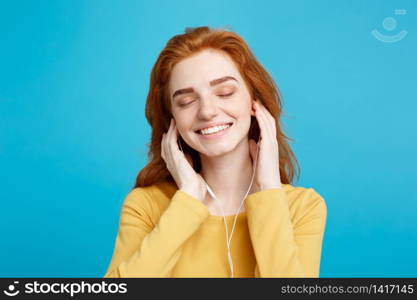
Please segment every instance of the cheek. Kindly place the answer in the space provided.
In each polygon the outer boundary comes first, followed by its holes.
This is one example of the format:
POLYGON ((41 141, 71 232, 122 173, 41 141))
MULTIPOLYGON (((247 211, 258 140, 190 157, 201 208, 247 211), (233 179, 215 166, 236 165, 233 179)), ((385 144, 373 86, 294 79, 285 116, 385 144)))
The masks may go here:
POLYGON ((173 115, 176 122, 176 126, 180 134, 182 135, 186 133, 193 128, 192 125, 192 121, 188 115, 184 113, 178 113, 178 112, 173 115))
POLYGON ((236 116, 236 117, 243 118, 249 118, 251 117, 252 105, 248 98, 246 97, 242 98, 238 98, 234 103, 231 103, 230 108, 236 116))

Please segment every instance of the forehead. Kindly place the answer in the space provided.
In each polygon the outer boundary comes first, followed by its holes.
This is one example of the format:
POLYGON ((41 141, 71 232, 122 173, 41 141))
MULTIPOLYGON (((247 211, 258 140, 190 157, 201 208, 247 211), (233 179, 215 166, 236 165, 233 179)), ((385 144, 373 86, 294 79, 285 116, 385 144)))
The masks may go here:
POLYGON ((213 50, 205 50, 196 54, 181 61, 175 65, 172 71, 170 81, 170 90, 204 85, 208 85, 211 80, 227 76, 234 76, 238 81, 242 82, 241 77, 237 68, 232 59, 227 54, 213 50))

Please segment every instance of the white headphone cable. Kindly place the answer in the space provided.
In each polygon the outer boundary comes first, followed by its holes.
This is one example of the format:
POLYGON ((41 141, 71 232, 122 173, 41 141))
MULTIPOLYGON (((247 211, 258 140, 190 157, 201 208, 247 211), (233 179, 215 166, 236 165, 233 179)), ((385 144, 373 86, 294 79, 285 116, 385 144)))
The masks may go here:
POLYGON ((251 182, 249 187, 243 199, 242 200, 238 210, 237 211, 235 216, 233 225, 231 233, 229 238, 228 232, 228 228, 226 220, 224 211, 220 202, 217 198, 214 193, 208 185, 206 182, 206 185, 207 189, 210 194, 217 202, 222 212, 223 216, 223 220, 225 225, 226 237, 226 243, 228 251, 227 256, 228 254, 228 260, 232 279, 234 276, 234 269, 233 262, 231 254, 231 246, 230 248, 232 238, 234 231, 238 215, 245 200, 252 186, 255 172, 257 163, 259 148, 259 142, 258 140, 257 147, 257 155, 256 153, 255 161, 252 173, 251 182))
MULTIPOLYGON (((217 202, 222 212, 224 224, 225 224, 226 239, 226 243, 228 251, 227 255, 231 274, 231 278, 234 278, 234 267, 232 258, 231 253, 231 246, 230 248, 232 238, 234 231, 237 219, 237 217, 246 198, 252 186, 255 173, 256 169, 259 149, 259 147, 260 137, 257 144, 257 151, 253 168, 252 173, 251 182, 249 187, 235 215, 234 222, 233 224, 231 233, 229 238, 227 222, 226 221, 225 214, 222 206, 220 202, 217 198, 214 193, 208 185, 206 182, 206 186, 209 193, 217 202)), ((182 152, 183 152, 181 144, 181 142, 179 142, 179 147, 182 152)))

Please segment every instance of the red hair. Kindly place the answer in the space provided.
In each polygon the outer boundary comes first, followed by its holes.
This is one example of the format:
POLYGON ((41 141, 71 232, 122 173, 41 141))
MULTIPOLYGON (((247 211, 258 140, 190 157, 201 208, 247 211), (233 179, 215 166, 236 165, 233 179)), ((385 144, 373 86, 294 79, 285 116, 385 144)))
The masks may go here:
MULTIPOLYGON (((282 104, 278 88, 272 78, 256 59, 243 39, 236 33, 222 29, 211 29, 207 27, 200 27, 196 28, 187 28, 184 34, 177 35, 171 38, 161 52, 151 72, 149 92, 147 98, 145 112, 146 117, 152 129, 152 134, 148 152, 149 162, 138 174, 134 188, 149 186, 164 181, 175 182, 167 168, 165 162, 161 156, 161 147, 162 133, 167 132, 172 117, 169 90, 169 82, 172 69, 178 62, 199 52, 206 49, 218 50, 228 55, 234 62, 246 84, 252 97, 259 99, 266 108, 276 120, 276 136, 279 147, 279 166, 281 182, 285 184, 291 184, 295 175, 299 175, 299 165, 288 143, 289 138, 282 133, 280 118, 282 111, 282 104)), ((201 162, 198 152, 187 145, 180 136, 183 151, 191 155, 193 162, 193 166, 196 172, 201 171, 201 162)), ((257 141, 260 133, 259 127, 256 118, 252 116, 251 124, 247 138, 257 141)))

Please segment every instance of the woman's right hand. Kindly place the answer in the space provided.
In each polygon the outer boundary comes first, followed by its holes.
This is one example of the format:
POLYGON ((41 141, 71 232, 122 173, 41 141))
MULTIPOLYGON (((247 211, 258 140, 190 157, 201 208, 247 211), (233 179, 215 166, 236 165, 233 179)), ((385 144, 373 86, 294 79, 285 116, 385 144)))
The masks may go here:
POLYGON ((192 160, 191 156, 180 151, 177 142, 178 134, 175 121, 171 118, 170 126, 167 133, 163 133, 161 144, 161 155, 165 162, 168 169, 175 181, 179 189, 198 199, 199 201, 203 202, 206 196, 207 190, 205 181, 200 174, 196 173, 192 166, 192 160))

